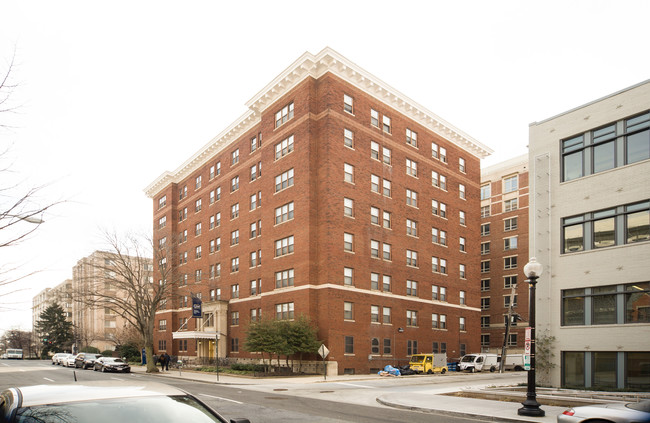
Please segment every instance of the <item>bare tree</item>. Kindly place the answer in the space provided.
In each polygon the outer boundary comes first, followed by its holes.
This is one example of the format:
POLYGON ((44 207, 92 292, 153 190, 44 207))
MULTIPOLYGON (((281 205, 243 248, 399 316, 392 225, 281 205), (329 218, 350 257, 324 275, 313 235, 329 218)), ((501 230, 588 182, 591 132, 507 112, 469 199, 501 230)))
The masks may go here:
MULTIPOLYGON (((17 175, 12 170, 13 161, 10 157, 10 147, 3 144, 0 148, 0 198, 0 248, 14 246, 25 240, 38 229, 43 222, 44 215, 48 210, 62 201, 49 202, 40 197, 45 186, 25 187, 25 183, 19 180, 17 175)), ((0 69, 0 129, 10 128, 3 116, 16 111, 18 107, 11 104, 10 100, 14 91, 18 85, 12 82, 12 72, 15 61, 15 51, 5 70, 0 69)), ((8 284, 16 282, 35 273, 21 274, 18 265, 10 265, 5 262, 0 265, 0 288, 4 288, 8 284)), ((12 292, 1 291, 0 296, 7 295, 12 292)))
POLYGON ((96 308, 101 307, 111 310, 118 314, 136 329, 144 346, 147 358, 147 372, 157 372, 158 370, 153 360, 153 337, 156 312, 171 293, 173 282, 171 276, 171 266, 167 264, 171 257, 166 248, 154 248, 151 240, 132 235, 122 238, 115 233, 105 232, 104 237, 111 250, 106 253, 105 260, 93 261, 94 275, 87 277, 84 292, 75 292, 74 295, 87 306, 96 308), (154 266, 158 267, 161 279, 154 284, 154 266))

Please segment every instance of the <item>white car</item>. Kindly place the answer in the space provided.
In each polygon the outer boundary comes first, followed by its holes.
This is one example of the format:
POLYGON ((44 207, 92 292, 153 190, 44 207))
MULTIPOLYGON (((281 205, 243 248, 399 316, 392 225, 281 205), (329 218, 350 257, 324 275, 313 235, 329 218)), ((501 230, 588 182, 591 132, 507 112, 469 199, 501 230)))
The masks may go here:
POLYGON ((67 356, 70 354, 64 353, 57 353, 52 356, 52 364, 55 365, 60 365, 62 359, 67 358, 67 356))
POLYGON ((66 367, 75 367, 75 362, 76 354, 70 354, 64 361, 62 364, 66 367))

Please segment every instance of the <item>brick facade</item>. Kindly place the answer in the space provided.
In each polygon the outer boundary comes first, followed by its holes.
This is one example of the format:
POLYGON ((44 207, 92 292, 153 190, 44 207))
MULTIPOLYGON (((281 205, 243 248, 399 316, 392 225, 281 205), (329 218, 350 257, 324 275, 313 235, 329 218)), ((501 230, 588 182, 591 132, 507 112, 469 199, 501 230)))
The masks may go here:
MULTIPOLYGON (((191 320, 191 305, 180 307, 183 297, 199 293, 204 301, 210 298, 210 290, 221 288, 221 299, 228 301, 228 325, 218 330, 227 334, 227 357, 259 358, 243 349, 252 309, 261 310, 263 318, 276 318, 276 306, 292 302, 294 315, 308 315, 318 328, 318 337, 331 350, 328 360, 337 362, 339 373, 365 373, 388 364, 404 363, 417 342, 417 352, 446 348, 448 357, 459 357, 464 352, 478 351, 480 338, 479 247, 480 158, 490 151, 445 122, 434 125, 427 116, 398 109, 399 102, 379 100, 382 96, 361 88, 347 77, 339 61, 328 63, 329 69, 290 83, 272 102, 262 103, 266 97, 259 95, 248 105, 255 112, 238 127, 239 135, 228 140, 228 133, 215 142, 215 152, 203 151, 172 175, 160 178, 146 190, 153 199, 154 242, 165 237, 174 244, 172 266, 176 278, 187 274, 187 285, 176 286, 166 308, 157 314, 167 322, 165 330, 156 330, 156 349, 163 344, 169 354, 194 356, 196 347, 190 339, 187 353, 180 353, 171 333, 179 329, 181 318, 190 320, 184 330, 197 330, 201 319, 191 320), (276 272, 293 270, 293 286, 276 288, 276 272), (293 237, 293 252, 276 257, 276 241, 293 237), (276 209, 292 203, 293 217, 276 225, 276 209), (276 192, 276 177, 293 170, 293 184, 276 192), (276 145, 293 136, 293 150, 276 159, 276 145), (432 184, 432 170, 447 177, 446 191, 432 184), (432 199, 446 205, 446 217, 432 214, 432 199), (446 232, 446 244, 432 242, 432 227, 446 232), (432 272, 432 257, 446 260, 446 272, 432 272), (432 285, 446 288, 446 301, 432 299, 432 285), (432 328, 432 313, 446 317, 446 329, 432 328), (432 142, 446 151, 446 162, 432 155, 432 142), (276 128, 276 113, 287 107, 287 120, 276 128), (221 250, 210 254, 210 240, 221 238, 221 250), (407 130, 417 132, 417 147, 407 143, 407 130), (221 212, 221 224, 211 230, 209 218, 221 212), (210 203, 210 192, 221 186, 221 199, 210 203), (221 263, 221 275, 212 279, 209 267, 221 263), (251 167, 261 164, 262 174, 251 181, 251 167), (221 175, 210 178, 210 167, 221 163, 221 175), (417 175, 407 174, 407 160, 417 164, 417 175), (407 221, 416 223, 417 235, 407 235, 407 221), (250 238, 251 224, 261 222, 263 228, 250 238), (352 111, 345 111, 344 95, 353 98, 352 111), (371 109, 379 113, 379 128, 371 123, 371 109), (352 146, 346 146, 344 130, 353 132, 352 146), (379 210, 379 224, 371 223, 371 209, 379 210), (373 306, 379 307, 379 322, 371 322, 373 306), (261 251, 261 261, 252 266, 250 256, 261 251), (379 257, 372 257, 371 242, 379 244, 379 257), (231 233, 239 229, 239 243, 231 245, 231 233), (231 272, 231 259, 239 257, 239 270, 231 272), (254 296, 250 290, 252 280, 262 282, 254 296), (383 323, 383 308, 390 308, 390 322, 383 323), (239 203, 239 216, 231 219, 231 207, 239 203), (379 193, 372 191, 373 175, 379 179, 379 193), (383 149, 390 149, 390 163, 383 163, 383 149), (384 211, 390 213, 390 227, 383 227, 384 211), (231 192, 232 179, 239 175, 239 188, 231 192), (383 276, 390 276, 390 290, 383 289, 383 276), (232 153, 239 149, 239 162, 231 165, 232 153), (232 286, 239 284, 239 298, 232 298, 232 286), (383 194, 383 181, 390 181, 390 193, 383 194), (383 258, 383 245, 390 245, 390 257, 383 258), (378 289, 372 285, 372 274, 379 275, 378 289), (180 243, 178 237, 187 229, 187 241, 180 243), (187 207, 187 217, 179 221, 179 212, 187 207), (251 196, 256 195, 257 207, 251 211, 251 196), (251 138, 257 137, 256 151, 251 151, 251 138), (390 118, 390 129, 384 129, 384 116, 390 118), (463 184, 466 198, 460 198, 459 185, 463 184), (461 251, 459 237, 465 238, 465 251, 461 251), (417 193, 410 196, 411 205, 407 205, 407 190, 417 193), (374 145, 378 145, 378 158, 372 158, 374 145), (200 282, 194 282, 197 270, 202 273, 200 282), (465 265, 465 276, 460 278, 460 265, 465 265), (465 212, 465 224, 460 223, 460 212, 465 212), (201 235, 196 235, 196 224, 201 223, 201 235), (196 201, 201 199, 201 210, 196 212, 196 201), (465 319, 465 330, 459 328, 461 318, 465 319), (201 247, 201 258, 196 258, 197 246, 201 247), (287 105, 292 105, 293 115, 289 117, 287 105), (187 185, 187 197, 179 197, 187 185), (379 351, 373 350, 373 342, 379 343, 379 351), (164 195, 166 205, 158 207, 164 195), (415 314, 417 321, 406 322, 415 314), (461 290, 466 297, 461 305, 461 290), (167 220, 160 229, 162 216, 167 220), (199 175, 202 186, 196 188, 199 175)), ((327 49, 319 57, 336 54, 327 49)))

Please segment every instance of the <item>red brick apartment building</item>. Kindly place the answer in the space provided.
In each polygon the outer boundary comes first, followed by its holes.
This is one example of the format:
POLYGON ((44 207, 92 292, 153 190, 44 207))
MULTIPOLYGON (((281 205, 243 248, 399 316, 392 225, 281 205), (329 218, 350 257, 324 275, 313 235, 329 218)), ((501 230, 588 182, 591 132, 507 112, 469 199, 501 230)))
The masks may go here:
POLYGON ((523 266, 528 262, 528 223, 529 201, 528 155, 524 155, 484 168, 481 173, 481 218, 480 243, 481 261, 480 265, 481 309, 481 346, 483 351, 500 352, 505 339, 506 323, 508 314, 518 314, 522 320, 514 322, 510 327, 507 345, 509 352, 523 352, 524 340, 524 331, 528 318, 528 284, 524 282, 523 266), (515 296, 510 310, 511 295, 515 296))
POLYGON ((412 353, 438 351, 454 358, 479 349, 480 331, 480 198, 480 158, 490 155, 491 150, 329 48, 315 55, 306 53, 246 103, 250 110, 173 172, 166 172, 145 189, 153 201, 154 242, 173 242, 172 272, 180 282, 164 309, 157 313, 155 348, 189 359, 215 356, 214 339, 219 332, 218 356, 249 360, 261 357, 243 349, 249 322, 262 318, 289 319, 306 314, 318 328, 318 336, 330 351, 328 372, 364 373, 406 360, 412 353), (191 319, 191 294, 203 299, 203 319, 191 319))

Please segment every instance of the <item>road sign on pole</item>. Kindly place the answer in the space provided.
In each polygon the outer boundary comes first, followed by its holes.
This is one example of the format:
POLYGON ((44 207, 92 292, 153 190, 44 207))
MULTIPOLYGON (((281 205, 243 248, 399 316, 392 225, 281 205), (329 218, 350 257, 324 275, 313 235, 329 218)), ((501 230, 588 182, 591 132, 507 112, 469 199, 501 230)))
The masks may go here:
POLYGON ((324 359, 325 358, 326 358, 329 353, 329 349, 323 344, 322 343, 318 350, 319 355, 324 359))

